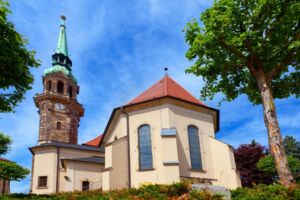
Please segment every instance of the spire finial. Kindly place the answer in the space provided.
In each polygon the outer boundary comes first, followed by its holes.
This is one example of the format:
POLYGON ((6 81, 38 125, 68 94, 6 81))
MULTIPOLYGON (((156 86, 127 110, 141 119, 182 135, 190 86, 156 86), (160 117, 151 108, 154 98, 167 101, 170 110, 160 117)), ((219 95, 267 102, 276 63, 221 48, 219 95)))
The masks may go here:
POLYGON ((168 68, 166 67, 164 68, 165 74, 165 76, 168 76, 168 68))
POLYGON ((65 55, 66 56, 68 56, 68 48, 67 43, 66 28, 65 23, 66 17, 63 15, 60 16, 60 17, 62 20, 60 27, 59 37, 58 38, 58 42, 56 50, 56 53, 61 53, 65 55))

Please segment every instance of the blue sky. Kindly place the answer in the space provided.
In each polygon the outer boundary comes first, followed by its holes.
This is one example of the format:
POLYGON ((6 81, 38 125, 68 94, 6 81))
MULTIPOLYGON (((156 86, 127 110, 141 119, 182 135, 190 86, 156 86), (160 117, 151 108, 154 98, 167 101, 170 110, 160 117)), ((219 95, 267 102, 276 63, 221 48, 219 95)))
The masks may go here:
MULTIPOLYGON (((44 70, 51 66, 51 57, 56 46, 60 21, 59 15, 63 14, 68 17, 66 22, 70 56, 73 62, 73 73, 78 80, 80 91, 78 101, 85 106, 85 115, 81 120, 79 130, 79 143, 90 140, 103 131, 113 108, 121 105, 132 99, 164 76, 163 68, 167 66, 171 77, 198 98, 200 89, 203 85, 202 79, 189 74, 185 74, 184 70, 192 64, 184 57, 188 47, 184 40, 184 34, 182 30, 187 22, 193 18, 199 19, 200 13, 211 5, 212 1, 191 0, 187 1, 181 0, 146 0, 142 1, 136 0, 119 1, 105 0, 100 1, 96 0, 46 0, 42 1, 34 0, 14 0, 10 1, 12 13, 9 18, 15 25, 17 30, 29 40, 28 49, 34 49, 37 53, 36 57, 42 61, 41 68, 31 70, 35 78, 32 90, 26 92, 26 98, 16 109, 16 113, 0 114, 0 131, 10 135, 14 141, 11 151, 5 157, 14 161, 26 167, 31 169, 31 155, 27 147, 34 146, 37 142, 39 117, 32 98, 37 93, 42 92, 42 75, 44 70)), ((221 129, 216 138, 237 147, 240 143, 248 143, 253 139, 267 146, 267 133, 264 125, 261 106, 253 106, 248 100, 246 96, 241 96, 232 102, 226 102, 218 107, 218 102, 222 99, 222 95, 218 95, 211 101, 205 101, 207 105, 219 109, 221 113, 221 129)), ((292 135, 300 141, 300 118, 299 99, 291 98, 276 101, 280 126, 283 135, 292 135)), ((29 175, 24 181, 11 183, 11 192, 29 192, 30 179, 29 175)))

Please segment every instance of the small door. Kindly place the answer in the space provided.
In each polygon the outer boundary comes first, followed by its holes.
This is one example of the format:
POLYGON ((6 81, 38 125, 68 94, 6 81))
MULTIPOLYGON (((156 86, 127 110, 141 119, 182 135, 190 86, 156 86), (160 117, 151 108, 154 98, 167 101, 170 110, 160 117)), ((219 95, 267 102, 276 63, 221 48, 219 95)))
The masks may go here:
POLYGON ((82 184, 82 191, 89 191, 90 189, 90 185, 89 181, 83 181, 82 184))

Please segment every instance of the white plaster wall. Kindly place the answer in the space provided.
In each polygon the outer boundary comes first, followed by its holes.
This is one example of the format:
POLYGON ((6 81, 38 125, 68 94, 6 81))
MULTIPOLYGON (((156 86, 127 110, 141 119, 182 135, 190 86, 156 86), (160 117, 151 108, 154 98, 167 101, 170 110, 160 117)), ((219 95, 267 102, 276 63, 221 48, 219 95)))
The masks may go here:
POLYGON ((211 150, 209 144, 209 136, 214 137, 214 129, 213 120, 212 116, 202 113, 172 105, 170 107, 170 112, 171 126, 176 127, 177 131, 177 143, 178 153, 180 165, 180 176, 185 177, 201 178, 212 179, 214 178, 213 164, 211 158, 211 150), (199 132, 199 142, 201 150, 202 163, 203 167, 203 171, 195 171, 191 170, 190 153, 189 148, 188 133, 187 129, 189 125, 193 125, 197 127, 199 132))
MULTIPOLYGON (((33 183, 32 192, 36 194, 45 194, 52 193, 56 192, 56 182, 57 160, 57 147, 43 147, 35 149, 34 162, 33 183), (37 188, 38 180, 38 176, 48 176, 48 188, 37 188)), ((93 178, 93 182, 98 182, 102 183, 101 170, 105 167, 97 165, 95 166, 91 163, 91 169, 89 164, 85 164, 85 170, 82 169, 83 164, 70 164, 66 170, 63 169, 60 160, 59 165, 59 191, 72 191, 79 186, 74 185, 78 181, 78 177, 81 178, 85 176, 88 177, 95 177, 95 181, 93 178), (71 179, 71 183, 65 180, 64 176, 67 176, 71 179), (88 172, 86 170, 90 170, 92 175, 88 172), (79 173, 77 177, 76 179, 76 173, 79 173), (97 167, 97 170, 94 168, 97 167)), ((66 148, 60 147, 59 149, 60 159, 67 159, 85 157, 100 156, 104 156, 104 153, 100 152, 90 151, 75 149, 66 148)))
POLYGON ((214 165, 213 165, 215 173, 215 178, 218 180, 215 182, 213 182, 214 185, 228 187, 226 188, 234 189, 238 187, 241 187, 241 184, 238 172, 237 173, 235 164, 234 157, 232 150, 228 145, 217 140, 213 138, 210 138, 210 146, 212 150, 212 158, 214 165))
POLYGON ((37 194, 43 194, 52 193, 56 192, 56 169, 57 167, 56 162, 57 164, 56 148, 54 147, 48 147, 42 149, 35 153, 34 158, 34 166, 32 185, 32 193, 37 194), (38 188, 38 177, 40 176, 47 176, 47 187, 45 188, 38 188))
POLYGON ((169 128, 169 105, 163 105, 150 108, 132 112, 129 113, 130 129, 130 142, 131 164, 131 185, 134 187, 138 187, 144 184, 151 183, 165 183, 164 176, 165 171, 163 163, 163 146, 162 139, 160 134, 161 128, 169 128), (153 162, 153 170, 149 171, 140 171, 139 168, 138 138, 138 128, 144 124, 149 124, 151 129, 152 150, 153 162))

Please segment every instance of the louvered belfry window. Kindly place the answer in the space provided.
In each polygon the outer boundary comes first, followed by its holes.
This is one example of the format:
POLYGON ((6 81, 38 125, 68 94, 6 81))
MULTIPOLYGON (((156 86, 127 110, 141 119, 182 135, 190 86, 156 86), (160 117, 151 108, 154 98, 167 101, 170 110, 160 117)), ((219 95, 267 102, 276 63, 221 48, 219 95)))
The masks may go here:
POLYGON ((194 126, 190 125, 188 127, 188 132, 189 146, 191 165, 191 169, 196 170, 202 170, 202 165, 201 152, 200 148, 199 137, 198 128, 194 126))
POLYGON ((150 126, 148 125, 143 125, 139 127, 138 131, 139 149, 139 162, 140 170, 148 170, 153 169, 152 150, 151 137, 151 133, 150 126))

